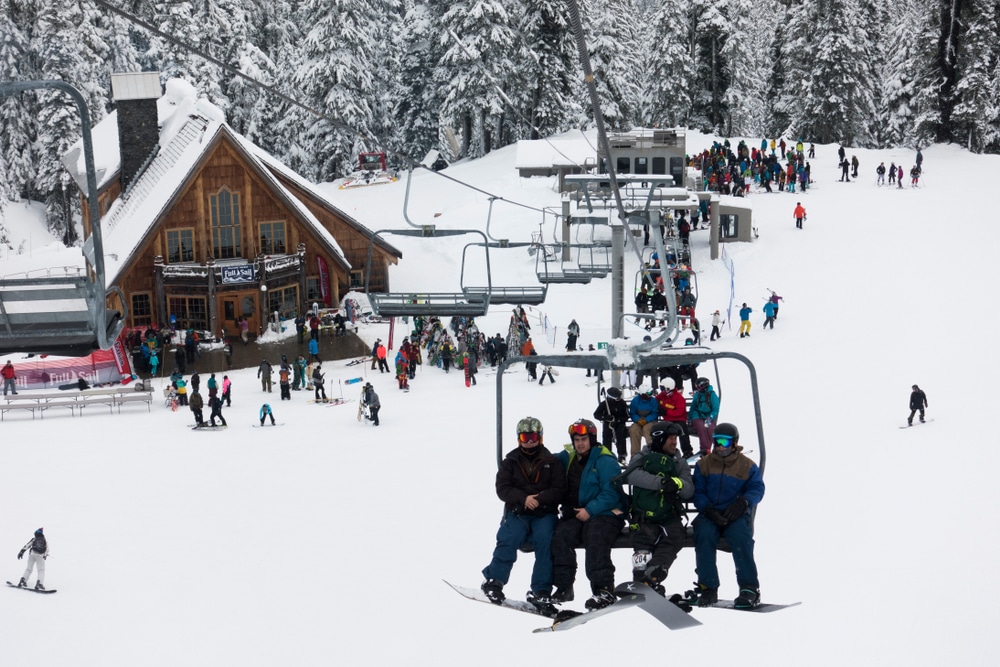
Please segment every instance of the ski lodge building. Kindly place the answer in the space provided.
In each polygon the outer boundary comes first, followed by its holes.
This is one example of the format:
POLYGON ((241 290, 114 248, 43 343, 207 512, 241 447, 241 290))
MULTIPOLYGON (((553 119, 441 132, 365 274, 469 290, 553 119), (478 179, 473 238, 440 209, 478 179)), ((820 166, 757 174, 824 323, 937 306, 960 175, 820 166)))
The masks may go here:
MULTIPOLYGON (((124 295, 129 327, 172 325, 234 336, 239 334, 239 318, 247 319, 250 333, 260 332, 273 312, 292 318, 314 302, 334 307, 349 289, 362 287, 372 232, 331 202, 316 187, 229 127, 218 107, 198 97, 192 85, 176 78, 167 82, 163 93, 157 72, 111 75, 116 109, 93 128, 95 163, 108 286, 118 285, 124 295)), ((388 267, 403 257, 399 250, 379 238, 372 249, 371 289, 388 292, 388 267)), ((83 194, 87 190, 81 138, 62 159, 83 194)), ((84 238, 92 233, 86 205, 83 209, 84 238)))

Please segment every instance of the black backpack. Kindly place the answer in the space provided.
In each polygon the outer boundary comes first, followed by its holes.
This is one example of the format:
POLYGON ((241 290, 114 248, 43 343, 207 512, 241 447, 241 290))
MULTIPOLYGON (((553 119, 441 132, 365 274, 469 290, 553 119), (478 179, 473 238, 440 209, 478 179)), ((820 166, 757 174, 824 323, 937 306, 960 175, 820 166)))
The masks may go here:
MULTIPOLYGON (((638 520, 643 520, 656 523, 661 523, 675 516, 679 516, 684 512, 675 495, 668 501, 662 490, 655 490, 632 487, 632 505, 633 517, 638 520)), ((642 468, 645 472, 661 477, 670 478, 675 476, 677 471, 675 459, 669 455, 657 452, 651 452, 644 457, 642 468)))

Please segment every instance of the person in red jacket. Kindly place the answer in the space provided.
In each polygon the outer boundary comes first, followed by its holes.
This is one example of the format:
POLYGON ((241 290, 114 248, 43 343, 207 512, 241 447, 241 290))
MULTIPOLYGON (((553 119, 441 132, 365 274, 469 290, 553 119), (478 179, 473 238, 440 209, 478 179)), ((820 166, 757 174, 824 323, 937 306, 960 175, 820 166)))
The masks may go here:
POLYGON ((387 349, 383 343, 379 343, 377 350, 377 355, 380 372, 385 373, 391 372, 388 366, 386 357, 387 355, 387 349))
POLYGON ((9 390, 15 395, 17 395, 16 386, 16 373, 11 361, 8 360, 7 362, 0 371, 0 376, 2 376, 4 388, 3 391, 5 397, 7 395, 9 390))
POLYGON ((797 203, 795 210, 794 208, 793 216, 796 222, 796 226, 798 229, 802 229, 803 222, 806 217, 806 211, 799 201, 797 203))
POLYGON ((686 458, 693 455, 690 439, 687 429, 687 405, 683 392, 675 386, 675 381, 671 378, 666 378, 660 387, 661 391, 656 397, 659 404, 663 421, 679 424, 683 430, 683 434, 679 436, 682 452, 686 458))

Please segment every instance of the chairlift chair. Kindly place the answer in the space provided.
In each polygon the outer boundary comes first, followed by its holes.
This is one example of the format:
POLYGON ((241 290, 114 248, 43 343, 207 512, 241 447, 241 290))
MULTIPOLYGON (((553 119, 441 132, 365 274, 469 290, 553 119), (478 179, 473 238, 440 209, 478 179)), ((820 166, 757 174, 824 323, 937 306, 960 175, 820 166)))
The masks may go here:
POLYGON ((106 290, 103 240, 97 201, 97 190, 89 110, 81 93, 63 81, 44 80, 0 83, 0 97, 35 89, 55 89, 69 94, 78 107, 81 119, 83 149, 87 180, 86 198, 91 225, 91 234, 82 248, 86 266, 54 269, 0 277, 0 354, 25 353, 44 353, 62 356, 86 356, 99 349, 109 349, 120 333, 127 316, 124 293, 116 286, 106 290), (116 297, 121 305, 121 311, 106 308, 108 299, 116 297))
MULTIPOLYGON (((473 246, 482 246, 482 243, 470 243, 463 248, 462 259, 461 282, 463 292, 470 301, 479 301, 488 295, 490 304, 522 305, 538 306, 544 302, 547 294, 548 285, 540 283, 532 286, 471 286, 466 284, 465 269, 468 249, 473 246)), ((532 247, 532 242, 513 242, 506 241, 487 244, 495 250, 500 249, 532 247)))

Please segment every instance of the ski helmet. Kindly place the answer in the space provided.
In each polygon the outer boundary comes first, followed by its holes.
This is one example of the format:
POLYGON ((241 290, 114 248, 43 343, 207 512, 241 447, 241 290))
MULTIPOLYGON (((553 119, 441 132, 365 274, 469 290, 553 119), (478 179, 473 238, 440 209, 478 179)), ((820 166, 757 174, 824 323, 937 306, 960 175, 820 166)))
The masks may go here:
POLYGON ((43 527, 42 529, 41 527, 37 529, 34 534, 37 535, 42 535, 43 533, 43 527))
POLYGON ((707 389, 711 384, 709 379, 705 377, 698 377, 696 385, 698 389, 707 389))
POLYGON ((714 431, 713 438, 713 448, 719 450, 723 455, 727 455, 733 451, 739 440, 739 431, 735 425, 728 423, 718 423, 714 431))
POLYGON ((568 428, 568 432, 571 438, 576 435, 581 435, 588 434, 591 447, 596 447, 598 443, 597 438, 597 428, 593 421, 581 418, 572 423, 568 428))
POLYGON ((533 434, 541 444, 543 436, 543 427, 540 421, 536 418, 528 416, 520 420, 517 425, 517 434, 519 442, 523 440, 531 441, 532 436, 529 434, 533 434))
POLYGON ((651 437, 650 445, 653 450, 662 451, 664 445, 668 437, 673 436, 679 436, 683 434, 683 430, 678 423, 659 421, 652 424, 650 433, 651 437))
POLYGON ((675 381, 671 378, 668 377, 663 379, 661 387, 666 391, 671 391, 676 387, 675 381))

